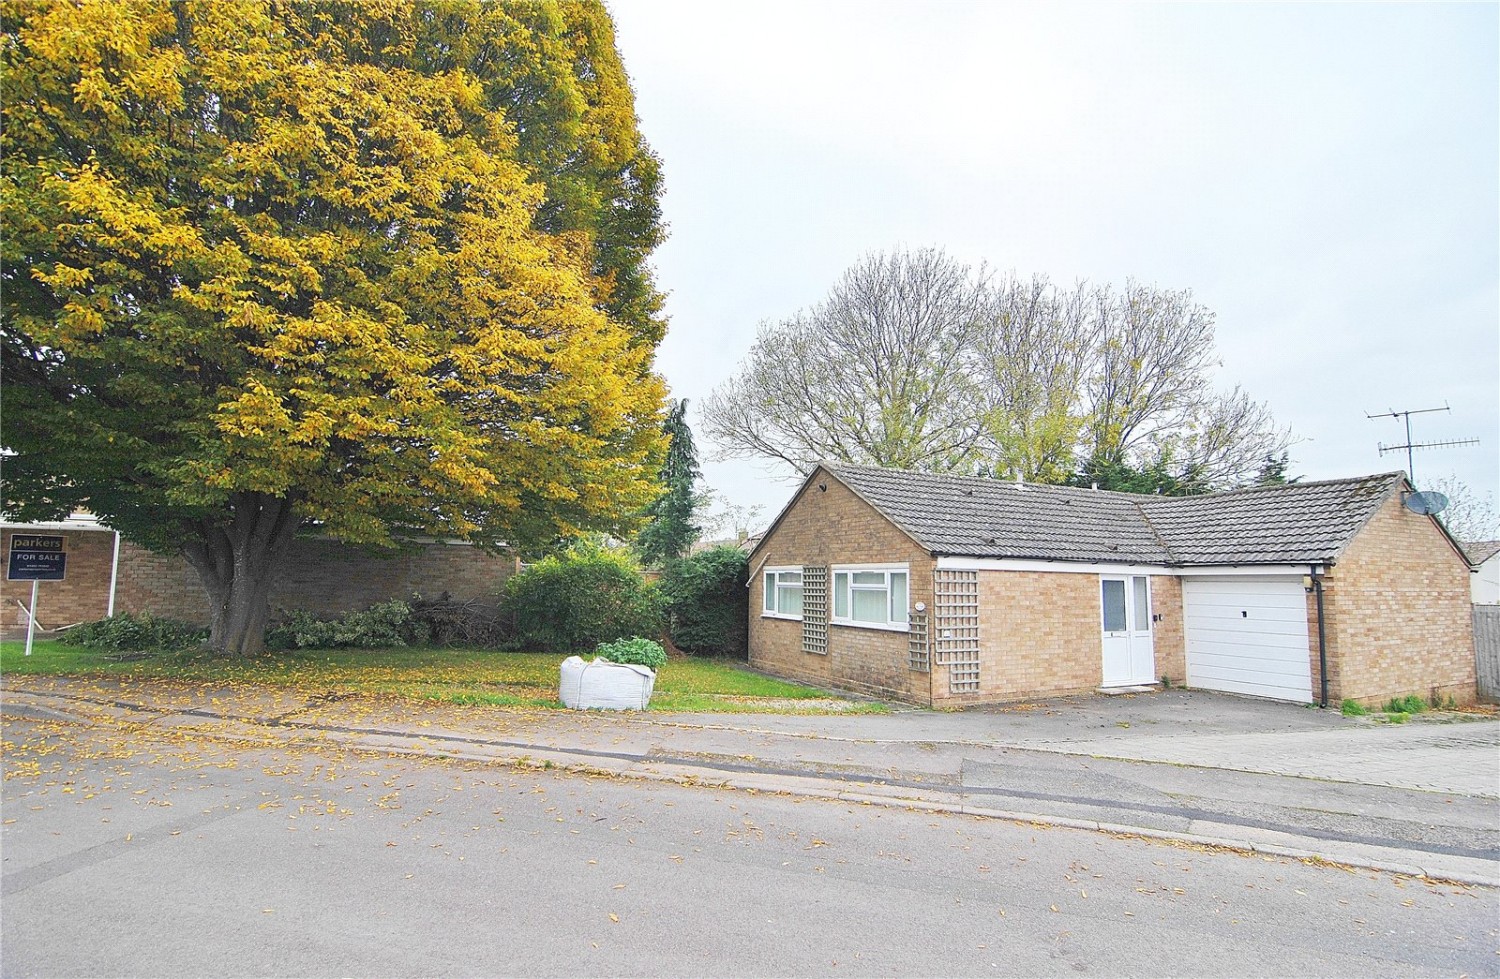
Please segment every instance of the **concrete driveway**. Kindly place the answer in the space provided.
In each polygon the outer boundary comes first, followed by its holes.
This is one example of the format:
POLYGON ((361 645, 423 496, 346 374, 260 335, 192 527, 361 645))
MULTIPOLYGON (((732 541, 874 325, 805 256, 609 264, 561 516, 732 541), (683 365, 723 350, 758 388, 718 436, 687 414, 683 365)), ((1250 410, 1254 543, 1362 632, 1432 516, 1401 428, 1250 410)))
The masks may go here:
POLYGON ((1500 799, 1500 721, 1495 714, 1432 712, 1415 716, 1405 724, 1384 724, 1369 718, 1346 718, 1339 711, 1215 693, 1176 689, 1153 693, 1059 698, 959 712, 899 711, 895 714, 818 717, 771 716, 677 715, 676 719, 693 723, 834 739, 1005 747, 1093 757, 1154 762, 1462 794, 1481 798, 1500 799))

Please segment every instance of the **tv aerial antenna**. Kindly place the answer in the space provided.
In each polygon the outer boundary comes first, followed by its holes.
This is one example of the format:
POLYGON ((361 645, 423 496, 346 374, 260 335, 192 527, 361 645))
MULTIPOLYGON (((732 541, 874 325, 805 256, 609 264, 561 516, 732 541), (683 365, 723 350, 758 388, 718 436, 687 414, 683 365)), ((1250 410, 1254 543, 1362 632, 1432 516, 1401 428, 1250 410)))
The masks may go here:
MULTIPOLYGON (((1367 413, 1367 418, 1372 419, 1388 417, 1402 419, 1405 425, 1406 443, 1390 445, 1378 443, 1379 454, 1383 456, 1390 452, 1406 451, 1408 458, 1407 477, 1415 488, 1413 452, 1418 449, 1461 447, 1481 444, 1478 438, 1457 439, 1429 442, 1414 442, 1412 436, 1411 415, 1440 412, 1451 412, 1451 408, 1446 404, 1439 408, 1413 409, 1400 411, 1392 410, 1385 413, 1367 413)), ((1430 492, 1413 492, 1405 501, 1407 507, 1415 512, 1425 514, 1436 514, 1447 506, 1448 500, 1442 493, 1430 492)))

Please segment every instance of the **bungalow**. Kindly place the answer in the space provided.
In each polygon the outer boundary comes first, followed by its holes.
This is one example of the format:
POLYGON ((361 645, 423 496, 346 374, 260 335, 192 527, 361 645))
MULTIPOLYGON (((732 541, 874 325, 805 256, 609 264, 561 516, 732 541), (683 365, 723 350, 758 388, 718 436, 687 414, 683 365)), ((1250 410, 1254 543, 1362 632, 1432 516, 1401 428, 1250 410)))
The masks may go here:
POLYGON ((1303 703, 1373 702, 1413 693, 1469 703, 1476 697, 1467 558, 1439 522, 1404 505, 1412 489, 1400 473, 1171 498, 824 463, 811 473, 750 554, 750 662, 779 676, 931 706, 958 707, 1164 682, 1303 703))

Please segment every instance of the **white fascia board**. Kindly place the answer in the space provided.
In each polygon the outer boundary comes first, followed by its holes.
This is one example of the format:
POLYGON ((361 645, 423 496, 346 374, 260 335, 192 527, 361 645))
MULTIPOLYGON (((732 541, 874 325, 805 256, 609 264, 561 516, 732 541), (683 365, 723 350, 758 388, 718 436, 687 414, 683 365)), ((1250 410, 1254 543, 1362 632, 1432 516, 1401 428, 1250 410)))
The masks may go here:
POLYGON ((1171 569, 1170 573, 1180 577, 1192 577, 1211 576, 1215 577, 1238 576, 1301 576, 1308 575, 1311 568, 1314 573, 1322 573, 1327 570, 1323 564, 1282 564, 1272 565, 1199 566, 1171 569))
POLYGON ((1268 576, 1304 575, 1308 572, 1308 565, 1254 565, 1210 566, 1179 568, 1157 565, 1091 562, 1070 562, 1022 559, 971 558, 964 557, 937 557, 936 570, 989 571, 1005 571, 1121 575, 1150 575, 1183 577, 1196 576, 1268 576))
POLYGON ((936 561, 936 570, 977 571, 1009 571, 1063 573, 1155 575, 1174 574, 1174 570, 1163 566, 1138 564, 1069 562, 1023 559, 974 558, 959 557, 939 557, 936 561))
POLYGON ((0 520, 0 525, 7 529, 34 531, 111 531, 111 528, 106 527, 95 518, 74 516, 64 521, 32 522, 24 522, 7 519, 0 520))

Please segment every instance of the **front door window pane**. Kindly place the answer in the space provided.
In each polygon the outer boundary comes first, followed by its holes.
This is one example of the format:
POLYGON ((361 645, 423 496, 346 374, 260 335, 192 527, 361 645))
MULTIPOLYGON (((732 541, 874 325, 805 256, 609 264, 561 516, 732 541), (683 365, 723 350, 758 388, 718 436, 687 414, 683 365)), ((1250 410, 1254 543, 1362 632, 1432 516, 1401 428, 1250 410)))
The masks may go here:
POLYGON ((1125 584, 1123 580, 1104 579, 1102 583, 1103 629, 1107 632, 1119 632, 1126 630, 1126 603, 1125 584))
POLYGON ((1133 577, 1134 603, 1134 628, 1138 631, 1148 630, 1150 619, 1148 589, 1148 578, 1141 576, 1133 577))

